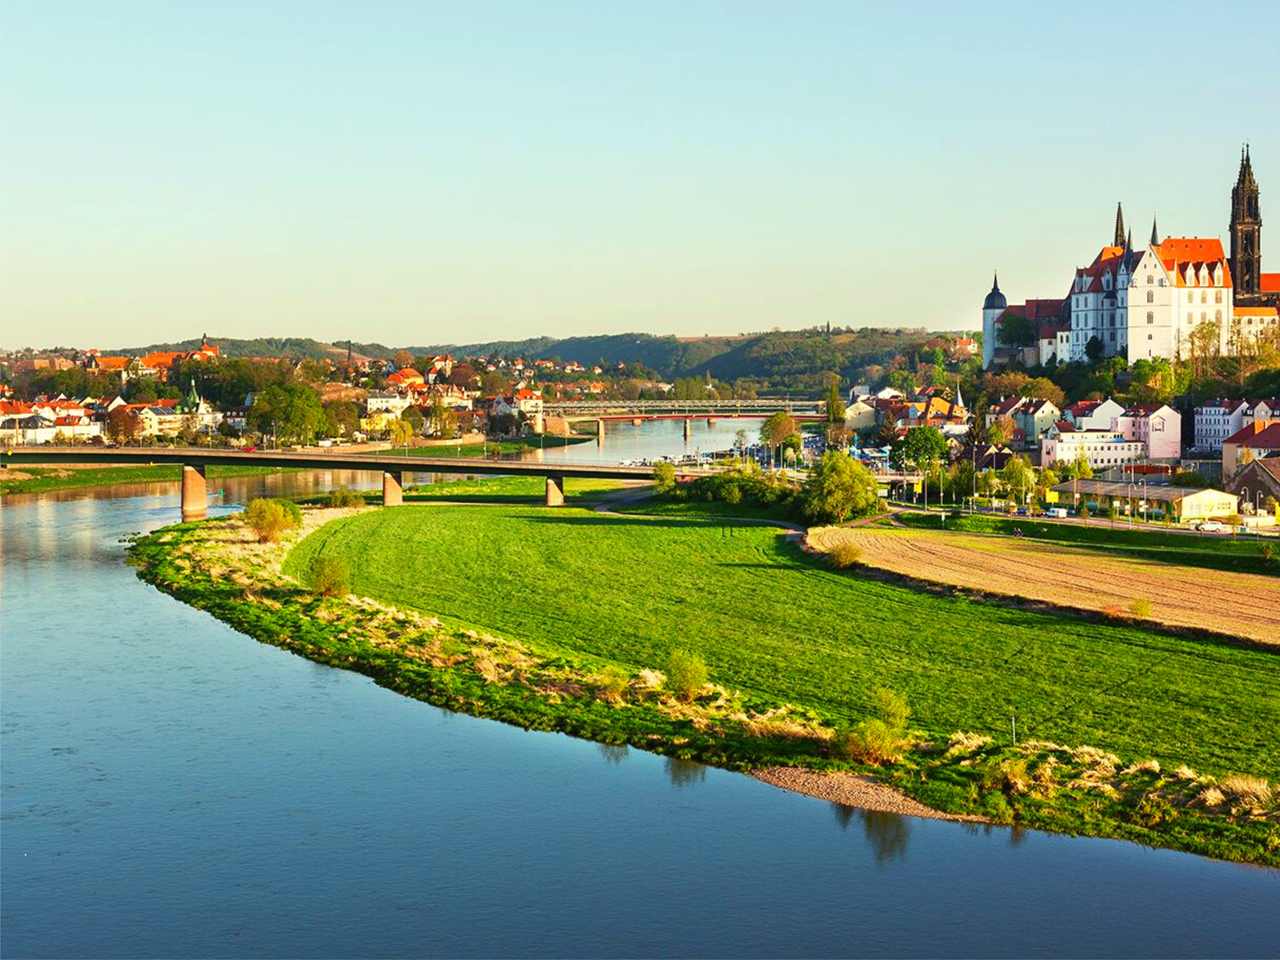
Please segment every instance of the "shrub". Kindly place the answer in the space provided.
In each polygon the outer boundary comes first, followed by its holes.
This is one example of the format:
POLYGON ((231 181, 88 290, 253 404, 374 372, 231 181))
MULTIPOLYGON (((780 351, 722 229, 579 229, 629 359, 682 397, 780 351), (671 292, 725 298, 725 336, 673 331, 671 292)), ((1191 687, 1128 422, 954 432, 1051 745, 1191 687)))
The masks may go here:
POLYGON ((881 717, 864 721, 852 728, 837 732, 832 741, 831 750, 834 755, 847 760, 876 765, 885 765, 898 761, 909 744, 905 737, 910 711, 903 696, 887 689, 877 688, 875 695, 881 717))
POLYGON ((361 506, 364 504, 364 498, 359 494, 345 487, 339 487, 331 490, 326 499, 327 506, 337 508, 345 508, 361 506))
POLYGON ((1077 512, 1077 516, 1082 519, 1088 519, 1091 515, 1090 511, 1087 505, 1081 506, 1077 512))
POLYGON ((681 700, 690 701, 696 697, 708 680, 708 672, 704 660, 697 654, 682 648, 671 651, 667 666, 667 685, 681 700))
POLYGON ((338 597, 347 595, 350 591, 348 570, 341 561, 330 557, 318 557, 311 567, 310 584, 313 591, 324 596, 338 597))
POLYGON ((1269 782, 1265 778, 1243 775, 1231 775, 1221 781, 1218 785, 1219 789, 1226 795, 1234 797, 1242 803, 1250 807, 1259 808, 1267 806, 1272 799, 1273 791, 1269 782))
POLYGON ((620 701, 629 687, 630 676, 618 666, 610 665, 603 669, 599 678, 600 689, 605 698, 614 702, 620 701))
POLYGON ((670 495, 675 489, 676 485, 674 465, 667 462, 658 462, 654 468, 653 473, 654 491, 660 495, 670 495))
POLYGON ((1130 612, 1135 618, 1142 619, 1147 619, 1151 616, 1152 610, 1152 605, 1150 601, 1146 599, 1140 598, 1132 601, 1129 608, 1130 612))
POLYGON ((827 553, 827 559, 830 565, 838 569, 847 569, 858 565, 862 558, 862 548, 856 544, 849 542, 839 542, 827 553))
POLYGON ((1263 543, 1260 548, 1261 557, 1265 563, 1269 564, 1273 562, 1275 558, 1275 549, 1272 543, 1263 543))
POLYGON ((1168 799, 1153 791, 1147 791, 1140 796, 1127 812, 1127 819, 1136 825, 1146 828, 1153 828, 1166 821, 1173 819, 1176 814, 1174 808, 1168 799))
POLYGON ((277 542, 285 532, 297 528, 301 522, 301 514, 298 506, 290 501, 275 499, 260 498, 250 501, 244 512, 245 521, 257 536, 259 543, 277 542))

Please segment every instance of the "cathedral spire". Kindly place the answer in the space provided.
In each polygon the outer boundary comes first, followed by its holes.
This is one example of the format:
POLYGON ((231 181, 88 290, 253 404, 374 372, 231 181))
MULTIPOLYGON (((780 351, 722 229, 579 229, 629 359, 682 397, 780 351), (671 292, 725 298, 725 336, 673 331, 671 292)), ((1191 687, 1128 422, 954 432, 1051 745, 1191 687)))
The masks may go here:
POLYGON ((1260 232, 1262 224, 1259 199, 1259 188, 1252 170, 1249 148, 1247 143, 1243 148, 1237 181, 1232 191, 1232 207, 1229 231, 1231 240, 1231 266, 1236 294, 1242 298, 1258 297, 1261 293, 1260 280, 1261 274, 1260 232))
POLYGON ((1122 204, 1118 202, 1117 206, 1113 246, 1122 247, 1125 242, 1125 234, 1124 221, 1122 209, 1122 204))
POLYGON ((1158 233, 1156 216, 1153 212, 1153 222, 1150 242, 1152 246, 1157 246, 1159 243, 1159 237, 1158 233))

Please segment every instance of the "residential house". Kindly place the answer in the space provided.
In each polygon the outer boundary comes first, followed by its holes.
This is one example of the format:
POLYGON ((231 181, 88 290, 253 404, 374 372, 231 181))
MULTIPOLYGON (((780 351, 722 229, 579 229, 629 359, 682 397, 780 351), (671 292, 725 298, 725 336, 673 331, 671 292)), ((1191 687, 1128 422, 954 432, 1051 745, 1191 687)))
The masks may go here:
POLYGON ((1253 460, 1238 470, 1224 485, 1227 491, 1239 497, 1241 513, 1247 513, 1250 507, 1254 513, 1273 512, 1280 520, 1280 457, 1253 460))
POLYGON ((366 413, 371 416, 378 414, 388 414, 392 416, 399 416, 410 404, 410 397, 393 391, 370 390, 366 398, 366 413))
POLYGON ((1145 442, 1127 439, 1121 434, 1113 430, 1079 429, 1067 421, 1059 421, 1050 427, 1041 442, 1041 463, 1048 466, 1056 462, 1072 463, 1083 457, 1092 469, 1099 470, 1135 462, 1144 458, 1146 454, 1145 442))
POLYGON ((1137 441, 1144 444, 1144 458, 1156 460, 1173 460, 1181 457, 1181 415, 1167 405, 1131 406, 1113 420, 1112 429, 1129 441, 1137 441))
POLYGON ((1256 420, 1225 440, 1222 447, 1223 465, 1223 478, 1230 479, 1241 468, 1255 460, 1280 456, 1280 420, 1256 420))
POLYGON ((1201 404, 1194 409, 1193 444, 1197 450, 1220 454, 1224 440, 1244 427, 1244 416, 1250 405, 1247 401, 1218 398, 1201 404))
POLYGON ((1101 401, 1083 401, 1070 405, 1064 412, 1064 419, 1080 430, 1110 430, 1115 418, 1123 414, 1125 408, 1111 398, 1101 401))

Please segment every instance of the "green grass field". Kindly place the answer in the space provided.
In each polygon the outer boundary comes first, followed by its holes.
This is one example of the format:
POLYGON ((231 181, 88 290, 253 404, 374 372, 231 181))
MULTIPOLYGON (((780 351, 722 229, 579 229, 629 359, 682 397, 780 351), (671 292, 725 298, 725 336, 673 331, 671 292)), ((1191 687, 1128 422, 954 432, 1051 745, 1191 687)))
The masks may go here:
POLYGON ((582 436, 563 437, 547 435, 543 437, 533 436, 516 439, 454 445, 446 444, 403 448, 393 447, 386 450, 368 451, 362 455, 376 456, 394 453, 411 456, 438 458, 475 457, 510 457, 522 455, 533 450, 557 448, 592 441, 594 437, 582 436))
MULTIPOLYGON (((0 471, 0 494, 36 493, 113 484, 147 482, 175 482, 181 480, 181 467, 177 465, 149 465, 145 466, 118 466, 68 469, 59 467, 36 467, 22 466, 0 471), (18 474, 20 479, 10 479, 10 474, 18 474)), ((209 468, 208 477, 211 481, 220 478, 252 476, 276 472, 277 468, 254 466, 216 466, 209 468)))
MULTIPOLYGON (((1047 522, 1031 519, 974 515, 945 519, 945 529, 956 531, 1012 535, 1015 528, 1020 529, 1024 538, 1045 540, 1082 546, 1157 561, 1240 572, 1280 574, 1280 563, 1263 559, 1263 545, 1271 544, 1276 555, 1280 557, 1280 544, 1270 538, 1260 541, 1252 537, 1233 538, 1173 532, 1156 529, 1131 529, 1120 521, 1114 528, 1076 523, 1047 522)), ((902 513, 897 517, 904 525, 937 530, 942 524, 942 514, 902 513)))
POLYGON ((839 722, 867 715, 876 686, 904 692, 914 710, 913 725, 940 736, 963 728, 1004 737, 1015 714, 1020 737, 1107 748, 1130 758, 1156 757, 1166 764, 1188 763, 1205 772, 1280 775, 1280 661, 1275 654, 923 593, 830 570, 785 541, 779 531, 752 525, 674 517, 608 517, 573 508, 408 505, 334 521, 306 539, 290 554, 286 570, 303 572, 318 555, 340 557, 351 572, 355 592, 526 641, 543 650, 605 658, 633 670, 663 666, 672 647, 690 647, 706 657, 712 680, 773 701, 795 703, 839 722))

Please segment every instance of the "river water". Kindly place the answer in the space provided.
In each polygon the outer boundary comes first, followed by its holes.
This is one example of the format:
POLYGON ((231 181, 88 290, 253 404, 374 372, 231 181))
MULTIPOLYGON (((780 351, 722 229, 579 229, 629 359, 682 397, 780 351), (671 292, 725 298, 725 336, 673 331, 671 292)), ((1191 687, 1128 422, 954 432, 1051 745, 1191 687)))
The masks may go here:
MULTIPOLYGON (((521 956, 1013 956, 1276 955, 1280 938, 1280 873, 1120 843, 869 814, 781 791, 740 775, 454 714, 383 691, 361 676, 319 666, 245 637, 141 583, 124 561, 120 537, 176 520, 176 484, 5 500, 0 575, 0 952, 6 957, 521 956)), ((226 482, 227 501, 357 479, 290 474, 226 482)))

